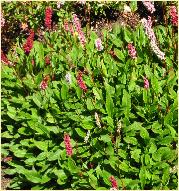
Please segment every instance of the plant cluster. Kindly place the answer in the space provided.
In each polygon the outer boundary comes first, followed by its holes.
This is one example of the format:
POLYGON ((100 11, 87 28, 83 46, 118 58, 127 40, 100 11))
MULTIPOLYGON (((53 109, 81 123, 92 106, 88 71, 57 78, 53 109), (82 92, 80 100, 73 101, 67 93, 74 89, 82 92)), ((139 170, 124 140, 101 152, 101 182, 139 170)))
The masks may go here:
MULTIPOLYGON (((83 27, 79 15, 66 10, 73 10, 73 4, 79 4, 79 2, 69 3, 65 2, 3 2, 1 11, 4 17, 2 28, 13 19, 20 19, 27 34, 21 34, 16 38, 15 45, 7 52, 1 49, 1 84, 2 92, 1 96, 2 144, 1 151, 3 163, 8 167, 4 172, 12 177, 9 189, 75 189, 86 190, 133 189, 177 189, 177 153, 178 147, 177 138, 178 134, 177 129, 178 119, 177 104, 177 67, 178 57, 177 52, 178 36, 176 2, 163 3, 166 7, 165 11, 166 22, 155 25, 153 17, 153 13, 157 11, 153 3, 144 3, 148 12, 147 18, 142 18, 134 30, 128 26, 116 25, 110 32, 103 28, 101 38, 87 26, 83 27), (14 18, 7 15, 11 13, 15 14, 14 18), (39 34, 40 26, 44 30, 39 34)), ((137 9, 137 2, 111 2, 103 5, 115 9, 125 6, 126 13, 137 9)), ((81 5, 94 11, 102 5, 97 2, 87 2, 81 1, 81 5)))

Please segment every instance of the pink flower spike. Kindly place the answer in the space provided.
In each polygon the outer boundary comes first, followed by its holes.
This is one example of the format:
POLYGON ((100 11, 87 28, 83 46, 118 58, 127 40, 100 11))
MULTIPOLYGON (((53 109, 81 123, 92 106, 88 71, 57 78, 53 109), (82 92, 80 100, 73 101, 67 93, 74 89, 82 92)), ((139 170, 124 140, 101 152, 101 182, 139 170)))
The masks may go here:
POLYGON ((146 7, 148 11, 152 13, 155 12, 154 2, 150 1, 143 1, 144 6, 146 7))
POLYGON ((171 21, 174 26, 178 26, 178 19, 177 10, 175 6, 171 6, 170 9, 170 11, 171 21))
POLYGON ((98 51, 102 51, 103 49, 102 43, 100 38, 99 38, 95 40, 95 45, 98 51))
POLYGON ((147 35, 150 40, 150 45, 153 51, 157 56, 159 59, 164 60, 165 58, 165 53, 161 51, 160 50, 157 44, 157 40, 155 36, 154 30, 152 28, 152 21, 150 16, 148 16, 148 20, 147 21, 144 17, 141 21, 144 27, 146 35, 147 35))
POLYGON ((131 44, 128 44, 128 52, 131 58, 133 59, 137 58, 136 53, 135 47, 131 44))
POLYGON ((149 88, 149 82, 147 78, 145 76, 144 79, 144 88, 147 89, 149 88))
POLYGON ((2 28, 5 24, 5 20, 2 12, 1 13, 1 26, 2 28))
POLYGON ((46 80, 42 80, 42 82, 40 84, 40 88, 41 90, 45 90, 48 86, 48 84, 46 80))
POLYGON ((73 154, 72 149, 72 147, 70 141, 71 141, 70 138, 69 134, 65 134, 64 137, 64 141, 66 149, 66 152, 68 156, 71 156, 73 154))
POLYGON ((74 35, 74 32, 73 25, 70 25, 69 28, 71 34, 74 35))
POLYGON ((83 48, 85 46, 86 42, 85 36, 82 30, 81 24, 79 19, 76 14, 73 14, 73 24, 75 29, 78 34, 78 37, 83 48))

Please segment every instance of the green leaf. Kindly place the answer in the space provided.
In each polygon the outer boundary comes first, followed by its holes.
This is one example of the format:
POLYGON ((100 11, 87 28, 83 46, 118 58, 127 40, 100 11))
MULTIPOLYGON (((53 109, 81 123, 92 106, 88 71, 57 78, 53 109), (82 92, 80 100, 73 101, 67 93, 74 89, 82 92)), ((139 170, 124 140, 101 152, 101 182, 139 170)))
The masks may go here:
POLYGON ((164 125, 171 125, 172 127, 173 116, 173 112, 172 114, 171 112, 167 114, 164 119, 164 125))
POLYGON ((143 50, 143 46, 145 47, 146 46, 146 35, 145 35, 145 32, 142 26, 139 27, 139 33, 138 33, 138 44, 139 44, 141 50, 143 50), (142 45, 144 45, 142 46, 142 45))
POLYGON ((44 59, 45 61, 44 56, 44 51, 43 44, 37 41, 34 41, 34 45, 33 45, 36 55, 35 59, 36 57, 36 62, 39 66, 41 68, 45 67, 44 66, 44 59))
POLYGON ((120 38, 116 38, 116 36, 112 34, 111 35, 111 40, 114 45, 119 48, 121 48, 123 44, 122 40, 120 38))
POLYGON ((146 130, 143 126, 140 131, 140 136, 144 139, 148 140, 149 138, 149 134, 147 130, 147 128, 146 130))
POLYGON ((44 186, 42 185, 37 185, 35 186, 34 186, 30 189, 33 190, 44 190, 44 186))
POLYGON ((14 150, 14 155, 17 157, 22 158, 26 155, 27 151, 28 150, 24 150, 16 149, 18 150, 14 150))
POLYGON ((115 54, 118 58, 119 59, 124 62, 125 61, 125 57, 122 51, 118 50, 119 49, 114 49, 114 52, 115 54))
POLYGON ((144 166, 143 165, 140 169, 139 177, 140 179, 141 184, 141 188, 144 189, 146 182, 146 167, 144 166))
POLYGON ((107 190, 107 188, 105 187, 97 187, 96 190, 107 190))
POLYGON ((31 166, 35 164, 33 163, 35 163, 37 159, 34 157, 30 158, 29 158, 24 161, 26 164, 31 166))
POLYGON ((98 180, 101 175, 102 177, 102 171, 100 167, 100 165, 98 165, 95 170, 97 175, 98 180))
POLYGON ((152 88, 153 88, 155 93, 158 94, 159 92, 159 83, 157 78, 153 75, 152 74, 151 80, 152 88))
POLYGON ((131 43, 132 41, 130 37, 131 37, 131 32, 126 28, 124 28, 124 38, 127 43, 131 43))
POLYGON ((124 112, 127 118, 129 115, 129 114, 131 106, 131 97, 129 93, 124 89, 123 92, 122 102, 122 106, 125 108, 124 112))
POLYGON ((152 142, 149 150, 149 153, 155 153, 157 150, 157 146, 153 143, 152 142))
POLYGON ((171 133, 172 138, 176 138, 177 134, 176 130, 171 126, 167 124, 166 123, 166 127, 168 127, 171 133))
POLYGON ((160 161, 162 157, 163 160, 168 160, 172 158, 173 153, 171 149, 168 147, 160 147, 157 152, 157 153, 160 157, 159 156, 160 161))
POLYGON ((163 132, 161 124, 160 125, 158 121, 155 122, 154 121, 151 129, 154 133, 162 134, 163 132))
POLYGON ((172 144, 170 143, 174 140, 173 139, 171 136, 167 136, 163 138, 159 141, 159 144, 163 145, 167 145, 172 144))
POLYGON ((75 129, 79 136, 83 137, 83 139, 86 135, 85 131, 83 129, 79 128, 75 128, 75 129))
POLYGON ((41 183, 41 178, 38 172, 30 170, 25 170, 23 174, 24 174, 29 181, 35 183, 41 183))
POLYGON ((122 162, 121 163, 119 166, 120 169, 126 172, 130 171, 129 170, 129 167, 127 163, 124 161, 122 162))
POLYGON ((137 6, 137 1, 133 1, 131 2, 130 3, 130 7, 132 12, 133 12, 137 11, 138 7, 137 6))
POLYGON ((36 105, 40 108, 42 108, 41 102, 42 104, 42 99, 40 95, 41 94, 33 94, 33 100, 36 105))
POLYGON ((105 77, 108 77, 108 74, 105 64, 102 62, 101 61, 102 73, 105 77))
POLYGON ((111 139, 109 135, 101 135, 100 138, 100 140, 106 143, 109 142, 111 142, 111 139))
POLYGON ((7 169, 3 170, 5 174, 11 175, 15 175, 13 174, 17 173, 16 169, 7 169))
POLYGON ((142 126, 143 125, 139 122, 135 122, 131 124, 131 125, 124 129, 124 132, 137 131, 141 130, 142 126))
POLYGON ((46 151, 47 151, 48 147, 48 141, 38 141, 34 140, 34 142, 35 146, 41 150, 46 151))
POLYGON ((168 67, 172 67, 173 65, 173 63, 171 59, 167 56, 166 58, 166 62, 168 67))
POLYGON ((149 154, 145 154, 145 164, 148 165, 150 164, 150 155, 149 154))
POLYGON ((96 177, 92 174, 90 174, 89 177, 89 182, 91 186, 92 186, 95 190, 98 185, 98 182, 96 177))
POLYGON ((8 109, 7 114, 10 118, 15 119, 16 119, 16 114, 17 112, 15 108, 8 105, 7 108, 8 109))
POLYGON ((68 91, 68 86, 65 84, 63 84, 61 90, 61 96, 63 100, 67 99, 68 91))
POLYGON ((101 98, 97 88, 93 87, 93 94, 94 94, 96 99, 101 100, 103 98, 101 98))
POLYGON ((147 103, 148 98, 147 95, 148 90, 146 89, 144 89, 143 92, 143 99, 144 103, 147 103))
POLYGON ((63 151, 59 149, 55 152, 52 152, 48 153, 48 161, 54 161, 59 159, 60 155, 62 152, 63 151))
MULTIPOLYGON (((66 183, 66 181, 67 177, 64 171, 62 170, 58 170, 58 176, 57 183, 60 185, 62 185, 66 183)), ((57 176, 57 173, 56 174, 57 176)))
POLYGON ((141 149, 136 149, 132 151, 131 152, 131 158, 132 158, 137 162, 139 162, 141 151, 141 149))
POLYGON ((133 80, 131 79, 129 83, 128 89, 130 92, 134 90, 136 85, 135 80, 133 80))
POLYGON ((75 162, 70 156, 68 159, 68 168, 71 173, 76 173, 78 170, 75 162))
POLYGON ((163 169, 162 182, 164 185, 168 184, 170 177, 170 172, 168 167, 167 167, 163 169))
POLYGON ((137 64, 139 64, 143 62, 144 61, 143 58, 142 58, 138 56, 137 59, 137 64))
POLYGON ((88 97, 86 101, 87 109, 91 111, 92 110, 94 109, 94 106, 91 99, 89 98, 88 97))
POLYGON ((32 121, 29 121, 27 122, 30 128, 36 131, 40 134, 46 134, 49 138, 49 132, 46 126, 41 124, 36 121, 30 120, 32 121))
POLYGON ((43 177, 42 175, 41 184, 44 184, 50 181, 52 179, 46 175, 44 175, 43 177))
POLYGON ((103 117, 102 119, 107 121, 107 125, 111 126, 109 127, 114 127, 114 122, 112 117, 106 116, 108 117, 103 117))
POLYGON ((108 116, 112 117, 113 113, 113 108, 114 106, 112 98, 110 92, 106 91, 106 110, 108 114, 108 116))
POLYGON ((80 125, 85 129, 90 130, 94 128, 94 125, 91 121, 83 120, 81 124, 80 125))
POLYGON ((111 175, 108 171, 104 170, 102 172, 102 177, 106 185, 107 184, 109 186, 111 186, 111 183, 109 179, 111 175))
POLYGON ((76 87, 76 89, 75 87, 78 98, 79 100, 81 97, 83 92, 80 87, 76 87))
POLYGON ((118 149, 118 155, 123 158, 126 159, 127 155, 126 151, 122 150, 123 149, 118 149))
POLYGON ((47 155, 47 152, 42 152, 37 156, 37 160, 41 161, 45 159, 46 159, 47 155))
POLYGON ((47 113, 46 116, 47 117, 46 121, 50 123, 55 123, 56 121, 53 116, 49 113, 47 113))
POLYGON ((107 155, 113 156, 114 154, 114 149, 112 145, 110 144, 106 147, 106 151, 107 155))
POLYGON ((161 155, 157 150, 156 152, 152 154, 152 158, 156 161, 161 161, 161 155))
POLYGON ((4 131, 6 132, 1 133, 1 137, 3 138, 10 139, 8 138, 12 139, 14 137, 8 133, 10 132, 8 131, 4 131))
POLYGON ((116 157, 112 155, 113 156, 110 156, 109 160, 108 160, 111 167, 115 170, 116 170, 118 163, 119 165, 119 161, 118 157, 116 157))
POLYGON ((137 139, 134 137, 124 137, 124 141, 127 143, 131 144, 136 145, 138 144, 137 139))
POLYGON ((55 168, 53 171, 54 173, 58 178, 58 179, 63 180, 63 181, 67 179, 67 175, 65 174, 64 170, 55 168))

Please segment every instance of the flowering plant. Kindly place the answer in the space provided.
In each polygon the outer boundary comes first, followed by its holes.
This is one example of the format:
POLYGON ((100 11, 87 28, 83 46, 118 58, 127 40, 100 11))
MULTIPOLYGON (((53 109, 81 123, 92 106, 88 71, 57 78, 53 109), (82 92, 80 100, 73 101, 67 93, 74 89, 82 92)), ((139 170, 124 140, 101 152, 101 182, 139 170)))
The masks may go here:
MULTIPOLYGON (((33 7, 38 4, 39 8, 29 18, 33 15, 40 15, 38 22, 32 17, 28 25, 27 34, 21 33, 15 41, 15 46, 6 51, 5 48, 1 50, 2 101, 1 105, 2 133, 2 165, 8 167, 3 171, 12 178, 8 188, 15 190, 19 189, 48 190, 70 189, 83 190, 91 189, 102 190, 116 189, 131 190, 145 189, 168 190, 177 188, 177 127, 178 123, 177 106, 177 53, 178 31, 173 22, 176 18, 173 11, 170 16, 170 9, 166 9, 168 16, 169 24, 161 23, 154 24, 153 16, 149 16, 147 19, 142 17, 135 28, 118 24, 113 26, 110 31, 103 27, 100 36, 89 27, 89 23, 85 24, 77 13, 71 11, 73 6, 67 2, 31 2, 33 7), (42 31, 41 26, 47 27, 42 31)), ((83 3, 74 3, 75 6, 84 7, 91 13, 100 6, 104 11, 104 7, 117 7, 122 5, 122 11, 125 3, 108 3, 104 5, 94 2, 83 1, 83 3)), ((10 10, 15 5, 20 5, 19 2, 3 3, 3 15, 5 19, 5 27, 8 22, 8 5, 10 10)), ((130 2, 128 11, 123 14, 131 16, 138 9, 136 2, 130 2)), ((21 12, 19 17, 24 17, 26 12, 21 12)), ((155 10, 154 14, 158 8, 155 3, 155 10)), ((24 3, 30 6, 29 1, 24 3)))

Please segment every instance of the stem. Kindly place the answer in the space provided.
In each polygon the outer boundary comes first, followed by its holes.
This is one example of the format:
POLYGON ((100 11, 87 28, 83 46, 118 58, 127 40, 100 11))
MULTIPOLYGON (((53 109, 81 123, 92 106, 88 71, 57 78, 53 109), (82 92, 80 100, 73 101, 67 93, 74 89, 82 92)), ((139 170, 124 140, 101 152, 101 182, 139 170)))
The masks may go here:
MULTIPOLYGON (((91 28, 91 20, 90 15, 91 17, 90 12, 90 3, 88 1, 88 18, 90 19, 88 19, 89 31, 91 28)), ((90 36, 89 34, 88 38, 90 36)))
POLYGON ((163 8, 162 9, 164 21, 165 25, 168 26, 168 21, 165 14, 166 14, 166 6, 165 2, 161 3, 163 4, 163 8))
POLYGON ((16 77, 21 83, 22 86, 27 96, 28 94, 28 92, 24 86, 24 84, 22 80, 19 76, 19 75, 13 66, 14 73, 16 77))

